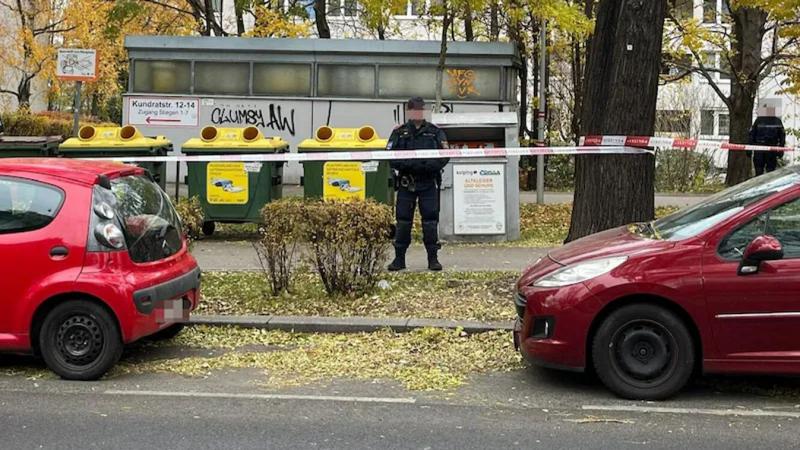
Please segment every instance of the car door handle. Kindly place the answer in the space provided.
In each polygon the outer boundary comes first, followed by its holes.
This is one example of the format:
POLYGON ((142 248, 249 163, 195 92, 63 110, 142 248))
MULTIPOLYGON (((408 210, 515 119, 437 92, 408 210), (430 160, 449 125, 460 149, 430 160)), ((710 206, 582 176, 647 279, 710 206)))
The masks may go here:
POLYGON ((68 255, 69 251, 66 247, 62 246, 55 246, 57 247, 53 247, 50 251, 50 256, 53 257, 65 257, 68 255))

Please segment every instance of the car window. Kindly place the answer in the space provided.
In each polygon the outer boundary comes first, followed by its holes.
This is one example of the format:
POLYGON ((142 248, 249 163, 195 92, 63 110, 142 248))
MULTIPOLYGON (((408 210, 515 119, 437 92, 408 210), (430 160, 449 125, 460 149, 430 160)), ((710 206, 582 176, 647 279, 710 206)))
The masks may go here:
POLYGON ((755 238, 765 234, 774 236, 781 243, 784 253, 784 258, 800 258, 800 199, 795 199, 760 215, 735 231, 723 240, 719 247, 719 255, 726 259, 741 259, 746 246, 755 238))
POLYGON ((58 188, 31 181, 27 181, 14 178, 0 177, 0 234, 15 233, 36 230, 44 227, 51 223, 56 216, 64 200, 64 193, 58 188))

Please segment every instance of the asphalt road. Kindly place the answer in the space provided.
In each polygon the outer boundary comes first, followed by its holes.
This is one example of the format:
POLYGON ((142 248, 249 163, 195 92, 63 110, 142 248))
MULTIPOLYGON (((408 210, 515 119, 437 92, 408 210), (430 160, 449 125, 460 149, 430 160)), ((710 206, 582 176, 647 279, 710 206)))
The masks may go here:
POLYGON ((222 371, 201 379, 161 374, 128 375, 94 383, 67 382, 55 379, 30 379, 23 376, 0 376, 0 434, 3 448, 26 449, 44 448, 73 449, 103 448, 126 449, 330 448, 435 449, 545 448, 550 449, 596 448, 600 449, 655 448, 675 449, 796 448, 800 435, 800 382, 796 379, 748 378, 703 379, 679 397, 667 402, 627 402, 612 397, 592 377, 539 370, 523 370, 474 377, 468 385, 450 393, 410 392, 391 382, 334 380, 318 385, 270 391, 257 383, 264 376, 258 370, 222 371))

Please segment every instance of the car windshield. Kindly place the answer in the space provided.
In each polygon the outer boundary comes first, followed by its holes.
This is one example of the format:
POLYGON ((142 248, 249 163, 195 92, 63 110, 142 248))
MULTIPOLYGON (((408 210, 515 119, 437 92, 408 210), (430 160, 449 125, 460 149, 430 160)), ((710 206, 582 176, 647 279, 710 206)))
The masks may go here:
POLYGON ((128 250, 132 260, 139 263, 155 261, 168 257, 178 252, 182 247, 181 228, 180 221, 167 195, 151 180, 142 176, 127 176, 112 180, 112 191, 117 199, 116 208, 121 220, 128 250))
POLYGON ((739 212, 747 206, 775 193, 779 192, 791 187, 800 181, 800 176, 797 165, 778 170, 763 176, 757 177, 723 191, 691 207, 650 223, 640 224, 639 232, 654 238, 675 241, 686 239, 697 235, 739 212))

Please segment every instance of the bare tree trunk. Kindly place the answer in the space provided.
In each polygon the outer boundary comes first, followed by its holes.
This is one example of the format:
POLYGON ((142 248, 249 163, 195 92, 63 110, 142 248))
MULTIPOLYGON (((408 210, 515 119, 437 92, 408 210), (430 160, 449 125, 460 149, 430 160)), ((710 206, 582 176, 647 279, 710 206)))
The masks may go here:
MULTIPOLYGON (((582 116, 584 131, 588 134, 630 135, 653 135, 662 45, 662 36, 667 0, 603 0, 599 3, 595 33, 590 42, 585 77, 585 92, 582 116)), ((575 197, 568 241, 631 222, 650 220, 654 218, 654 182, 655 164, 653 155, 586 155, 576 157, 575 179, 575 197)))
POLYGON ((499 40, 500 31, 499 16, 499 6, 497 0, 492 0, 490 7, 490 28, 489 32, 490 36, 490 41, 495 42, 499 40))
POLYGON ((324 39, 330 39, 331 35, 330 28, 327 19, 326 0, 315 0, 314 4, 315 22, 319 38, 324 39))
MULTIPOLYGON (((732 143, 748 143, 749 131, 753 121, 753 111, 761 75, 762 49, 767 13, 762 10, 753 8, 740 8, 732 10, 733 24, 732 54, 731 67, 735 76, 731 76, 731 89, 729 106, 730 122, 730 138, 732 143)), ((726 177, 726 185, 732 186, 748 179, 752 173, 752 163, 745 152, 731 151, 728 155, 728 167, 726 177)))
POLYGON ((473 14, 470 3, 466 1, 464 19, 465 40, 468 42, 474 41, 473 18, 473 14))
POLYGON ((237 36, 243 36, 246 31, 244 21, 244 8, 241 0, 234 0, 234 5, 237 27, 237 36))
POLYGON ((213 14, 213 6, 211 0, 204 0, 205 29, 203 34, 206 36, 211 36, 213 28, 212 23, 214 21, 213 14))
POLYGON ((446 1, 443 5, 443 11, 441 43, 439 59, 437 67, 436 86, 436 98, 434 112, 440 112, 442 103, 443 91, 443 77, 445 68, 447 49, 447 33, 451 23, 452 19, 450 11, 450 5, 446 1))
POLYGON ((386 38, 385 31, 385 27, 383 26, 378 26, 377 31, 379 40, 385 40, 386 38))

